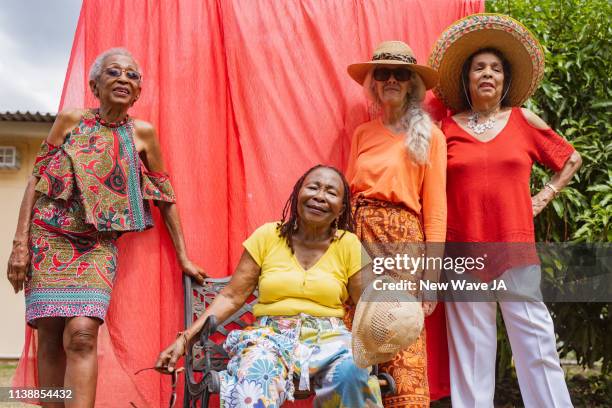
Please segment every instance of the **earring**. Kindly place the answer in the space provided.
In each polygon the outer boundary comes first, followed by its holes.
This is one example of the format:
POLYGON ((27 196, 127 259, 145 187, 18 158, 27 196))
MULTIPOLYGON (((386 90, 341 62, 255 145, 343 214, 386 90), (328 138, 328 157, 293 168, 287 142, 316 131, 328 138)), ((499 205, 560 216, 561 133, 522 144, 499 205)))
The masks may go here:
POLYGON ((337 231, 339 228, 339 218, 336 218, 334 222, 334 227, 337 231))
POLYGON ((298 229, 298 227, 297 218, 296 218, 293 223, 292 229, 294 230, 292 231, 297 231, 298 229))

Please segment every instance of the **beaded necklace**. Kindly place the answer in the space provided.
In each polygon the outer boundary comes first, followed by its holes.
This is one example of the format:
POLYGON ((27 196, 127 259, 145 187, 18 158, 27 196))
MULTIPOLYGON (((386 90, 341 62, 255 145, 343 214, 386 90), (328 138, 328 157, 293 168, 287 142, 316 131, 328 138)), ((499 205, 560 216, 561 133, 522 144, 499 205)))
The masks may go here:
POLYGON ((96 111, 95 116, 96 121, 101 125, 107 127, 111 128, 115 128, 123 126, 126 124, 130 116, 126 114, 125 118, 117 122, 108 122, 101 118, 99 111, 96 111))
MULTIPOLYGON (((496 106, 493 110, 489 112, 492 112, 487 120, 481 123, 478 123, 481 113, 474 110, 468 117, 467 127, 473 131, 476 135, 481 135, 489 129, 490 129, 495 125, 496 121, 496 116, 499 111, 499 106, 496 106)), ((482 112, 486 114, 487 112, 482 112)))

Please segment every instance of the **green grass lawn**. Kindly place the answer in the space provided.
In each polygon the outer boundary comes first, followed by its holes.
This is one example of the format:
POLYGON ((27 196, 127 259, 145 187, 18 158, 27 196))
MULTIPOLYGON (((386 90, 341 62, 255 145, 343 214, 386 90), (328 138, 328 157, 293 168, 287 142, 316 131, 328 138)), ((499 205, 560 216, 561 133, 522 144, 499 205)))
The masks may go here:
MULTIPOLYGON (((0 387, 10 387, 13 375, 17 366, 17 362, 9 361, 0 361, 0 387)), ((18 403, 0 402, 0 408, 17 408, 34 407, 33 405, 18 403)))
MULTIPOLYGON (((612 396, 612 375, 605 376, 601 374, 600 367, 593 369, 584 369, 578 365, 563 365, 566 375, 566 379, 573 404, 577 408, 607 408, 611 406, 612 396)), ((495 394, 495 408, 518 408, 523 406, 517 379, 513 377, 497 382, 495 394)), ((450 398, 431 403, 431 408, 451 408, 450 398)))
POLYGON ((14 372, 16 368, 17 362, 8 362, 4 361, 0 363, 0 386, 10 386, 10 381, 14 372))

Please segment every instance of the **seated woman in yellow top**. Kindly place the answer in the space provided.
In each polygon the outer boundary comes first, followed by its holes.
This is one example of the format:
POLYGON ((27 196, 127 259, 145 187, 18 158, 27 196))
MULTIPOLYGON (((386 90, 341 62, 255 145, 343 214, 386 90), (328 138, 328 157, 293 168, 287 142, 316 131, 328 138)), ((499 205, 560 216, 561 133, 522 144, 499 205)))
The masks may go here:
POLYGON ((171 371, 191 340, 202 327, 207 317, 214 314, 221 323, 242 306, 258 285, 259 299, 253 310, 257 320, 252 328, 230 332, 224 346, 231 358, 226 371, 221 372, 221 407, 279 407, 287 400, 293 400, 293 374, 300 377, 299 389, 308 389, 313 378, 316 390, 314 406, 363 407, 370 403, 381 405, 380 389, 375 377, 370 378, 368 370, 356 367, 351 352, 351 334, 343 324, 344 304, 349 295, 356 304, 360 296, 362 269, 371 263, 355 234, 350 201, 349 186, 343 175, 335 168, 319 165, 310 169, 297 181, 284 209, 281 222, 262 225, 243 243, 245 250, 229 283, 217 296, 209 308, 172 344, 160 354, 156 367, 159 371, 171 371))

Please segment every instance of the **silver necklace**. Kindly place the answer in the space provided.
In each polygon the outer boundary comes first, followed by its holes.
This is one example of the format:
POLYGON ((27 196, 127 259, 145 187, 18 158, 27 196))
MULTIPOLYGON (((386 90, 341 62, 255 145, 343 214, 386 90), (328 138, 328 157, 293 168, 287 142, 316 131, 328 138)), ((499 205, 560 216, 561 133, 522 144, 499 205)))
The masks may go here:
POLYGON ((473 112, 468 118, 467 127, 473 131, 476 135, 481 135, 489 129, 490 129, 494 126, 496 121, 495 116, 496 116, 496 112, 489 116, 487 120, 481 123, 478 122, 480 116, 480 112, 473 112))

